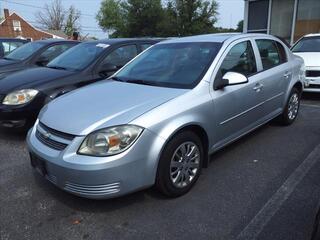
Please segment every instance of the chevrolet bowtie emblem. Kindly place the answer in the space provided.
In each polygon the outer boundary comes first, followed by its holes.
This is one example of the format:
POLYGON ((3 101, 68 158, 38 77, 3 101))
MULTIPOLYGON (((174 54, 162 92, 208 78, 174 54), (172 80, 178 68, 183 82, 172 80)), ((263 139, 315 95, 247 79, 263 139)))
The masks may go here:
POLYGON ((49 138, 51 137, 51 134, 47 132, 43 134, 44 138, 48 139, 49 138))

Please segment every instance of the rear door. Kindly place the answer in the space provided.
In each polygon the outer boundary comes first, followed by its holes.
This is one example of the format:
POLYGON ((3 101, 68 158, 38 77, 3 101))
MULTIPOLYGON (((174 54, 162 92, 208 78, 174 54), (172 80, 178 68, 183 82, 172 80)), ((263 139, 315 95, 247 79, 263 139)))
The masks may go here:
POLYGON ((261 61, 262 69, 259 75, 261 76, 261 82, 263 86, 263 92, 265 100, 264 106, 266 118, 271 117, 281 112, 282 110, 284 100, 283 99, 289 84, 292 77, 291 65, 288 61, 287 54, 285 49, 280 42, 269 39, 254 39, 260 56, 258 59, 261 61))

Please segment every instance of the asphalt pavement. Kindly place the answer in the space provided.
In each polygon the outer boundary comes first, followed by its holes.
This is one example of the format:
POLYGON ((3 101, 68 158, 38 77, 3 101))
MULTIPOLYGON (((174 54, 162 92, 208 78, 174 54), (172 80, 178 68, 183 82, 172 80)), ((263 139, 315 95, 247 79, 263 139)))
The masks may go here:
POLYGON ((213 155, 209 167, 204 170, 196 186, 185 196, 175 199, 166 199, 151 188, 121 198, 97 201, 79 198, 62 191, 40 177, 31 168, 23 135, 0 130, 0 240, 15 239, 62 239, 72 240, 77 239, 218 239, 304 240, 310 239, 313 223, 320 197, 320 94, 305 94, 297 121, 292 125, 287 127, 279 126, 272 122, 262 127, 213 155))

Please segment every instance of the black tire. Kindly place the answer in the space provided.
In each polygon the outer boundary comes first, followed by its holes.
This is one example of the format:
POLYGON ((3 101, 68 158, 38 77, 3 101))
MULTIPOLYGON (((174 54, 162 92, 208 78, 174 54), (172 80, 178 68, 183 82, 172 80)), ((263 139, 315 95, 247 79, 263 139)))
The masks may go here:
MULTIPOLYGON (((200 138, 196 134, 191 131, 184 131, 186 132, 181 132, 176 135, 168 142, 163 151, 159 161, 156 179, 156 187, 160 192, 169 197, 178 197, 187 193, 191 189, 198 179, 200 175, 204 157, 203 147, 200 138), (200 164, 192 179, 188 185, 178 187, 173 183, 172 176, 170 171, 176 167, 171 167, 171 162, 174 155, 183 144, 193 144, 198 148, 195 148, 198 154, 194 155, 194 156, 198 155, 196 164, 200 164)), ((187 179, 186 176, 181 172, 186 172, 190 173, 190 171, 185 170, 181 170, 179 175, 183 175, 181 179, 187 179)), ((184 164, 181 162, 175 161, 175 163, 184 164)), ((187 162, 191 161, 191 156, 190 158, 187 162)))
POLYGON ((282 113, 277 119, 279 123, 286 126, 291 124, 294 122, 298 115, 300 106, 301 94, 301 90, 300 92, 297 88, 293 88, 291 91, 289 96, 285 107, 282 113), (290 102, 294 96, 296 96, 298 102, 296 115, 295 113, 292 118, 291 116, 290 118, 290 102))

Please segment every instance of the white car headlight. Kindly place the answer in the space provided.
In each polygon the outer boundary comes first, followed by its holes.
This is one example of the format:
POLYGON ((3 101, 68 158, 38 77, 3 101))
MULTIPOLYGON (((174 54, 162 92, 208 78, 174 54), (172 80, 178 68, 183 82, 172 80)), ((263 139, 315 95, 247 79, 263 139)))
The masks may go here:
POLYGON ((87 136, 79 148, 78 153, 83 155, 96 156, 102 157, 107 156, 114 155, 122 152, 129 148, 135 141, 139 137, 143 130, 143 128, 133 125, 123 125, 104 129, 92 133, 87 136))
POLYGON ((2 103, 5 105, 19 105, 24 104, 29 102, 38 94, 38 90, 30 89, 22 89, 24 90, 20 90, 12 92, 8 94, 7 94, 2 103))

